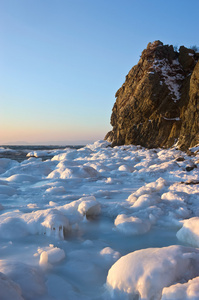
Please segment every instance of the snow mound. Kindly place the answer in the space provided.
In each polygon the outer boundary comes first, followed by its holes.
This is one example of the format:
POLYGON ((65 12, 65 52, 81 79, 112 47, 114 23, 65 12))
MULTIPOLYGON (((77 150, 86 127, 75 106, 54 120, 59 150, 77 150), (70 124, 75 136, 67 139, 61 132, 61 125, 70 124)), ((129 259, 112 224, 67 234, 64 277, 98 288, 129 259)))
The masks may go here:
POLYGON ((140 218, 132 216, 128 216, 124 214, 121 214, 117 216, 114 223, 116 227, 116 229, 122 232, 127 235, 134 235, 143 234, 149 231, 151 227, 151 223, 147 220, 141 220, 140 218))
POLYGON ((99 173, 94 168, 87 166, 77 166, 79 167, 73 166, 67 167, 64 169, 63 170, 63 166, 60 165, 60 169, 58 164, 58 169, 56 169, 49 174, 47 178, 52 179, 63 179, 82 178, 94 178, 99 176, 99 173))
POLYGON ((109 247, 107 247, 103 248, 100 252, 100 255, 107 261, 113 263, 117 261, 121 256, 119 252, 114 250, 113 249, 109 247))
POLYGON ((100 205, 96 200, 94 196, 92 196, 88 197, 80 198, 80 200, 84 200, 79 204, 78 209, 78 211, 84 216, 85 214, 87 218, 92 217, 94 217, 100 214, 101 209, 100 205))
POLYGON ((5 185, 0 185, 0 194, 9 195, 7 196, 12 196, 16 194, 17 194, 17 190, 15 188, 5 185))
POLYGON ((21 290, 19 286, 14 282, 2 273, 0 273, 0 299, 3 300, 12 300, 10 299, 19 300, 24 300, 24 299, 21 294, 21 290))
POLYGON ((65 254, 64 250, 57 247, 54 247, 54 245, 50 244, 49 247, 42 248, 38 248, 38 252, 40 255, 40 259, 39 263, 40 265, 45 267, 49 265, 50 264, 54 264, 58 263, 64 259, 65 258, 65 254))
POLYGON ((169 300, 173 299, 178 300, 195 300, 199 299, 199 277, 197 277, 193 279, 188 281, 188 282, 183 284, 179 283, 171 286, 170 287, 166 287, 163 289, 162 296, 161 300, 169 300))
POLYGON ((141 209, 149 207, 156 204, 161 201, 160 197, 157 195, 144 194, 137 198, 137 200, 133 203, 132 207, 137 209, 141 209))
MULTIPOLYGON (((7 239, 13 239, 22 238, 28 235, 40 234, 53 237, 60 240, 64 240, 68 234, 72 232, 77 230, 81 222, 84 221, 84 217, 89 218, 95 217, 100 214, 101 208, 100 204, 96 200, 94 196, 86 196, 79 199, 80 200, 73 201, 62 206, 56 205, 56 202, 49 201, 49 204, 53 207, 46 209, 33 211, 29 213, 23 213, 18 210, 0 215, 0 238, 7 239)), ((28 204, 28 208, 35 208, 35 204, 28 204)))
MULTIPOLYGON (((161 299, 162 291, 164 287, 169 287, 175 283, 184 281, 185 282, 199 274, 199 250, 180 246, 168 246, 170 247, 158 248, 151 248, 139 250, 126 255, 120 258, 109 270, 107 278, 107 288, 111 295, 112 299, 137 299, 141 300, 152 299, 157 300, 161 299)), ((174 297, 169 299, 175 299, 174 297)))
POLYGON ((135 192, 130 195, 127 200, 127 201, 132 202, 132 203, 136 201, 139 196, 147 194, 153 194, 151 193, 157 192, 164 188, 167 184, 166 180, 160 177, 154 182, 149 183, 145 185, 140 188, 135 192))
POLYGON ((124 165, 119 166, 118 170, 124 172, 133 172, 134 170, 134 168, 128 165, 122 164, 124 165))
POLYGON ((13 175, 7 178, 7 181, 12 182, 34 182, 38 181, 38 178, 37 177, 25 174, 17 174, 13 175))
POLYGON ((2 174, 11 168, 15 166, 19 165, 19 163, 13 160, 5 158, 0 158, 0 174, 2 174))
POLYGON ((70 230, 69 222, 66 216, 64 215, 60 212, 56 210, 51 211, 53 212, 49 211, 51 212, 46 216, 44 221, 40 224, 44 227, 44 233, 48 236, 55 236, 55 237, 60 239, 64 239, 66 232, 70 230))
POLYGON ((198 232, 199 224, 199 217, 194 217, 183 221, 183 227, 178 231, 176 235, 179 240, 183 242, 187 243, 195 247, 199 247, 199 230, 198 232))
POLYGON ((52 187, 48 188, 45 192, 46 193, 54 195, 61 194, 66 194, 66 191, 64 187, 63 186, 59 186, 57 187, 52 187))
POLYGON ((28 235, 28 230, 26 222, 22 219, 18 217, 18 213, 16 211, 16 217, 9 213, 5 214, 5 218, 0 222, 0 236, 1 238, 10 239, 15 239, 22 238, 28 235))
POLYGON ((92 151, 97 150, 101 148, 106 148, 112 144, 105 140, 99 140, 97 141, 92 144, 89 144, 85 147, 91 149, 92 151))
MULTIPOLYGON (((21 293, 24 298, 20 297, 19 298, 15 297, 5 298, 7 300, 13 300, 32 299, 40 299, 40 296, 46 293, 46 288, 45 284, 44 275, 40 269, 23 263, 6 260, 0 260, 0 272, 4 273, 7 276, 17 284, 19 285, 21 289, 21 293)), ((0 299, 2 300, 1 295, 1 288, 0 291, 0 299)), ((18 291, 19 295, 20 295, 20 290, 18 291)))

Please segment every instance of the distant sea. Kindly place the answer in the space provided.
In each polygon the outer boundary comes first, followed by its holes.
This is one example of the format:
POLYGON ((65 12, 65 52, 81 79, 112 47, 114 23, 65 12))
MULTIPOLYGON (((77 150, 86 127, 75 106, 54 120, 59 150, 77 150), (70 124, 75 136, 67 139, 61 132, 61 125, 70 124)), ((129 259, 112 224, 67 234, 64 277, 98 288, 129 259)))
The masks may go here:
POLYGON ((37 158, 41 157, 42 159, 43 160, 50 159, 55 155, 53 151, 59 150, 63 150, 68 148, 75 149, 79 149, 85 146, 83 145, 69 145, 63 146, 57 145, 2 145, 4 146, 0 146, 0 158, 6 158, 14 160, 17 160, 18 162, 22 162, 23 160, 28 159, 27 154, 34 151, 43 151, 47 153, 47 155, 38 155, 37 158))

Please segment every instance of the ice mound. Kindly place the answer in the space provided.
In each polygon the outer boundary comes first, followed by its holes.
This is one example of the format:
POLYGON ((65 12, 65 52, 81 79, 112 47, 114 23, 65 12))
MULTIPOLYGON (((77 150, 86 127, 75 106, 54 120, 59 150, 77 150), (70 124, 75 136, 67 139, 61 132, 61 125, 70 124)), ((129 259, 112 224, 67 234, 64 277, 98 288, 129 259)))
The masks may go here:
POLYGON ((60 239, 64 239, 67 233, 70 229, 69 221, 68 221, 67 217, 57 210, 53 210, 51 213, 51 210, 47 216, 46 216, 44 221, 40 224, 44 227, 44 229, 43 233, 47 235, 48 236, 53 236, 60 239))
POLYGON ((151 227, 151 224, 147 219, 143 220, 137 217, 132 216, 128 216, 124 214, 121 214, 117 216, 114 223, 116 227, 116 229, 122 232, 127 235, 134 235, 143 234, 149 231, 151 227))
POLYGON ((105 148, 110 146, 112 144, 105 140, 99 140, 91 144, 89 144, 85 147, 88 148, 94 151, 95 150, 99 150, 101 148, 105 148))
POLYGON ((197 277, 195 278, 190 280, 186 283, 180 284, 182 283, 175 284, 169 287, 166 287, 163 289, 162 296, 161 300, 169 300, 173 299, 178 300, 195 300, 199 299, 199 277, 197 277))
POLYGON ((2 273, 0 273, 0 299, 3 300, 12 300, 10 299, 19 300, 24 300, 24 298, 22 296, 21 290, 19 286, 20 285, 18 285, 2 273))
POLYGON ((185 243, 187 243, 195 247, 199 247, 199 217, 194 217, 183 221, 183 227, 178 231, 176 235, 179 240, 185 243))
POLYGON ((12 196, 16 194, 17 194, 17 190, 15 188, 5 185, 0 185, 0 194, 9 195, 7 196, 12 196))
POLYGON ((124 164, 120 166, 119 166, 118 170, 124 172, 133 172, 134 170, 135 169, 131 166, 124 164))
POLYGON ((100 252, 100 255, 108 262, 112 263, 112 264, 118 260, 121 256, 119 252, 114 250, 113 249, 109 247, 107 247, 103 248, 100 252))
POLYGON ((14 213, 16 214, 11 214, 7 213, 2 219, 0 223, 0 237, 6 239, 15 239, 22 238, 28 235, 28 230, 26 222, 22 219, 19 216, 18 212, 14 213))
POLYGON ((83 201, 79 204, 78 209, 78 211, 84 216, 85 214, 87 218, 92 217, 94 217, 100 214, 101 210, 101 207, 99 203, 97 202, 95 197, 94 196, 90 196, 90 197, 81 198, 79 199, 83 201))
POLYGON ((65 254, 64 250, 61 249, 57 247, 53 247, 55 246, 52 244, 50 244, 49 247, 42 248, 38 248, 38 253, 40 256, 39 264, 44 267, 46 267, 50 264, 54 264, 58 263, 64 259, 65 258, 65 254))
MULTIPOLYGON (((86 196, 74 201, 73 201, 62 206, 56 206, 56 210, 54 207, 46 209, 33 211, 29 213, 23 213, 18 210, 0 215, 0 237, 6 239, 13 239, 20 238, 24 237, 28 235, 43 234, 47 236, 51 236, 57 239, 63 240, 74 228, 75 232, 78 228, 80 223, 84 220, 84 215, 88 218, 96 217, 101 212, 101 207, 94 196, 86 196)), ((31 204, 30 208, 35 206, 31 204)), ((52 205, 54 203, 48 202, 52 205)))
MULTIPOLYGON (((22 299, 39 299, 40 296, 44 295, 45 292, 46 294, 46 288, 45 283, 44 276, 42 272, 39 268, 31 266, 28 265, 23 263, 5 260, 0 260, 0 272, 4 273, 7 276, 12 280, 18 285, 19 285, 21 290, 22 298, 12 297, 8 298, 4 298, 9 300, 22 299)), ((2 299, 1 296, 1 289, 0 292, 0 299, 2 299)), ((19 294, 20 296, 20 291, 19 294)))
MULTIPOLYGON (((199 250, 197 249, 180 246, 168 246, 170 247, 158 248, 151 248, 139 250, 126 255, 120 258, 109 270, 107 278, 107 287, 111 295, 112 299, 137 299, 144 300, 149 299, 160 300, 161 298, 163 288, 168 287, 179 282, 186 282, 199 274, 199 250)), ((170 298, 171 300, 176 298, 170 298)))
POLYGON ((59 186, 55 187, 51 187, 47 189, 46 189, 45 193, 54 194, 52 195, 61 194, 65 194, 66 192, 65 188, 62 186, 59 186))
POLYGON ((133 203, 132 207, 135 209, 140 209, 147 208, 156 204, 160 202, 161 200, 160 196, 157 195, 145 194, 137 198, 137 200, 133 203))
POLYGON ((150 194, 157 192, 164 188, 167 184, 166 180, 160 177, 154 182, 153 182, 146 184, 140 188, 135 192, 130 195, 127 200, 127 201, 132 202, 132 203, 136 201, 141 195, 150 194))
POLYGON ((199 250, 177 246, 163 248, 177 243, 176 233, 184 247, 187 243, 198 247, 199 189, 199 175, 197 167, 190 171, 185 170, 187 165, 193 166, 199 164, 199 151, 193 157, 175 149, 146 149, 140 146, 120 146, 112 148, 103 140, 79 149, 66 149, 62 151, 52 152, 57 156, 44 162, 39 158, 30 158, 20 163, 9 160, 0 159, 0 209, 5 208, 0 213, 0 271, 7 276, 3 284, 0 276, 0 300, 8 283, 9 288, 7 300, 21 300, 50 299, 63 300, 67 299, 84 300, 98 299, 108 300, 111 296, 114 300, 137 299, 154 300, 167 299, 171 300, 198 299, 199 257, 199 250), (103 286, 107 276, 108 294, 103 294, 103 286), (120 258, 120 254, 144 248, 149 248, 134 252, 120 258), (12 281, 20 286, 21 291, 12 287, 12 281), (100 214, 96 221, 91 220, 100 214), (9 294, 13 290, 15 294, 9 294))
POLYGON ((180 202, 184 202, 185 198, 178 193, 174 193, 170 191, 169 192, 162 194, 161 199, 171 201, 180 202))
POLYGON ((34 182, 38 181, 38 178, 37 177, 25 174, 14 174, 16 175, 12 175, 6 179, 8 180, 6 181, 13 182, 20 182, 18 183, 23 182, 21 183, 28 182, 34 182))
POLYGON ((67 167, 64 169, 61 167, 57 169, 56 169, 49 174, 47 178, 54 179, 64 179, 81 178, 94 178, 99 176, 99 174, 94 168, 87 166, 80 166, 76 167, 75 165, 74 167, 70 166, 72 167, 67 167))
POLYGON ((19 163, 13 160, 5 158, 0 158, 0 174, 2 174, 7 171, 7 170, 11 168, 19 165, 19 163))

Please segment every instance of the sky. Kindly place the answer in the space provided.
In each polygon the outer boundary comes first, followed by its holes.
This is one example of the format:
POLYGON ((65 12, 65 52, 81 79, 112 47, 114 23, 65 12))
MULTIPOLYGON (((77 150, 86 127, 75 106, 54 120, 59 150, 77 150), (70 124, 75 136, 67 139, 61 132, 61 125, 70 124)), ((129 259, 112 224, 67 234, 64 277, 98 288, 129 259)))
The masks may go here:
POLYGON ((199 28, 199 21, 198 17, 199 5, 198 0, 89 0, 0 0, 0 145, 11 144, 85 144, 91 141, 102 139, 111 128, 110 119, 116 92, 123 83, 128 72, 139 60, 141 53, 148 43, 157 40, 177 46, 183 45, 187 47, 195 45, 199 46, 198 36, 199 28))

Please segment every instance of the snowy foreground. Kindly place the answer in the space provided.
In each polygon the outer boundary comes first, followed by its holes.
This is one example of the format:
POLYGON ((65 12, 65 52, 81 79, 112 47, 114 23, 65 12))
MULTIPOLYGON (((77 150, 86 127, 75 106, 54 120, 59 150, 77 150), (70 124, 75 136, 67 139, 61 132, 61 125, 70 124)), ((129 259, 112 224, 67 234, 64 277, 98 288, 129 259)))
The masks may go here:
POLYGON ((199 161, 199 148, 191 149, 196 155, 190 156, 176 149, 155 149, 147 150, 138 146, 124 146, 112 148, 104 141, 99 141, 78 150, 74 149, 56 150, 54 158, 43 161, 39 158, 29 156, 49 155, 44 151, 29 153, 28 158, 20 163, 15 160, 0 158, 0 300, 75 300, 146 299, 150 300, 199 299, 199 175, 197 165, 199 161))

